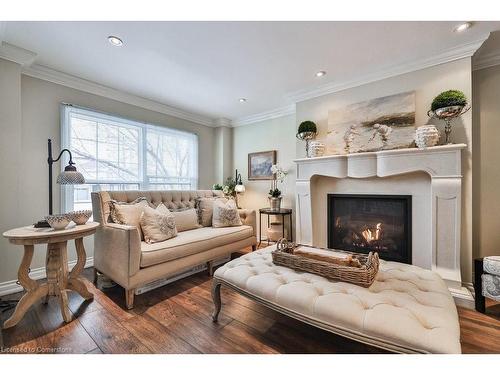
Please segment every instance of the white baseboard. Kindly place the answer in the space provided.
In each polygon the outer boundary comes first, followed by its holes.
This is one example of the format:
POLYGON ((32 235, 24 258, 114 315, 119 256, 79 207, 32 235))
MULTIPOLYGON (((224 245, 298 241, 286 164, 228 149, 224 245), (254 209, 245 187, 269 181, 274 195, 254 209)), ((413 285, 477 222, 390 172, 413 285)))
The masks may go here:
MULTIPOLYGON (((8 295, 10 294, 19 292, 23 290, 23 288, 21 285, 17 284, 17 280, 13 280, 0 283, 0 296, 8 295)), ((46 270, 44 266, 39 268, 31 269, 30 276, 32 279, 37 280, 42 279, 46 277, 46 270)), ((86 261, 85 268, 92 267, 93 265, 93 257, 88 257, 86 261)), ((73 260, 68 262, 68 266, 70 270, 75 266, 77 261, 73 260)))
POLYGON ((473 296, 467 285, 466 285, 459 288, 453 288, 449 287, 449 290, 453 297, 454 301, 457 306, 463 307, 469 309, 475 309, 475 301, 473 296))

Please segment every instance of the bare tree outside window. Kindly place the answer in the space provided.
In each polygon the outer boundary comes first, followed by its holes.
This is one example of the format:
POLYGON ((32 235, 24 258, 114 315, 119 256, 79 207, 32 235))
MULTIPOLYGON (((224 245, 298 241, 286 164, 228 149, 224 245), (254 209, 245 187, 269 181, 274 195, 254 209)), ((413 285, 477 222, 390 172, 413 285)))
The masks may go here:
POLYGON ((162 127, 132 122, 86 110, 68 107, 68 113, 63 124, 67 130, 68 138, 65 143, 71 150, 78 168, 88 183, 72 189, 71 198, 66 200, 69 209, 77 209, 90 208, 90 192, 102 190, 124 190, 133 189, 156 190, 185 190, 197 188, 197 137, 193 134, 162 127))

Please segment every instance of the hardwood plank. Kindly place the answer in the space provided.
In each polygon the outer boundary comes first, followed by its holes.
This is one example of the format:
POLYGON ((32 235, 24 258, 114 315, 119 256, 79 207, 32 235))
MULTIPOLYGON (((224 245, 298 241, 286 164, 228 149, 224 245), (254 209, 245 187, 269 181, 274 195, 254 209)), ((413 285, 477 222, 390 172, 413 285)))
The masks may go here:
POLYGON ((172 301, 168 301, 170 311, 175 311, 175 320, 164 320, 164 307, 160 309, 154 308, 147 311, 146 314, 167 327, 174 334, 190 344, 198 350, 203 353, 223 354, 228 353, 245 353, 244 348, 232 342, 219 333, 219 328, 216 323, 211 327, 207 324, 199 321, 186 314, 172 301))
POLYGON ((127 329, 143 344, 153 353, 190 354, 201 353, 185 341, 171 333, 169 329, 147 315, 142 316, 136 316, 120 323, 127 329), (161 340, 157 339, 161 336, 161 340))
POLYGON ((276 354, 280 352, 276 347, 280 347, 263 335, 259 335, 257 331, 251 329, 244 324, 234 319, 232 322, 222 328, 221 333, 232 339, 230 340, 237 343, 244 348, 246 353, 255 354, 276 354))
POLYGON ((117 353, 124 354, 147 353, 151 352, 141 342, 124 327, 120 323, 110 312, 103 310, 96 311, 83 315, 78 319, 87 332, 97 344, 103 353, 117 353))

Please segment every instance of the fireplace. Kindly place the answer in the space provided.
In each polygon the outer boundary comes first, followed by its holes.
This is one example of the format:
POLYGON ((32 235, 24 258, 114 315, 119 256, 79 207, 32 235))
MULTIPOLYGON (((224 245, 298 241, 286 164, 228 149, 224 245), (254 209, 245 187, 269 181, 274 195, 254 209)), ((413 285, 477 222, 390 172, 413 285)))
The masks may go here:
POLYGON ((412 264, 411 247, 411 195, 377 195, 345 194, 328 194, 328 248, 347 250, 360 253, 377 252, 382 259, 412 264))

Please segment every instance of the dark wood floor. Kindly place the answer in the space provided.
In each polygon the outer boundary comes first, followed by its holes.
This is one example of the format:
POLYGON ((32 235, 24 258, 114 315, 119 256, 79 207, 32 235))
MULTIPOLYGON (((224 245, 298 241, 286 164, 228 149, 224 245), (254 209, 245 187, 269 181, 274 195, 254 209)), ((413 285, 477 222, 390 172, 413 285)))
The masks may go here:
MULTIPOLYGON (((74 292, 70 297, 70 307, 76 318, 66 325, 62 320, 57 299, 52 298, 47 305, 38 302, 17 326, 3 331, 4 352, 34 353, 38 352, 53 353, 381 353, 382 351, 323 331, 283 316, 229 290, 222 288, 223 307, 217 323, 212 323, 210 316, 213 308, 210 292, 211 278, 205 273, 200 273, 136 297, 135 308, 127 311, 124 306, 124 290, 119 287, 104 290, 96 289, 89 280, 88 284, 95 297, 93 301, 86 302, 74 292)), ((489 315, 480 314, 474 311, 459 308, 462 339, 462 349, 464 353, 500 353, 500 304, 489 307, 489 315)), ((5 321, 12 312, 8 311, 0 317, 1 322, 5 321)), ((20 294, 3 297, 3 299, 18 299, 20 294)), ((91 268, 83 272, 90 281, 91 268)))

